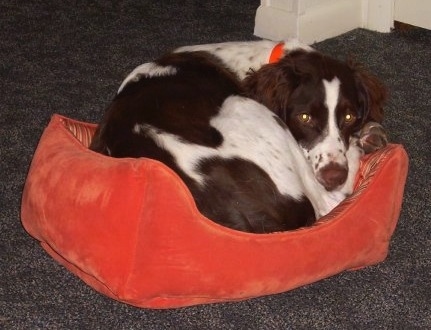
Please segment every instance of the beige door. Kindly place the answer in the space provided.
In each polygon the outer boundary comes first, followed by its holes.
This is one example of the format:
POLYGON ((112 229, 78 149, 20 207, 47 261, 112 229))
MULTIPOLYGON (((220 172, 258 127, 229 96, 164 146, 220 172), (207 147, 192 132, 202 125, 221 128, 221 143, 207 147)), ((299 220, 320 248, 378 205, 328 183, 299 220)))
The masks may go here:
POLYGON ((395 0, 394 13, 394 20, 428 29, 431 29, 431 0, 395 0))

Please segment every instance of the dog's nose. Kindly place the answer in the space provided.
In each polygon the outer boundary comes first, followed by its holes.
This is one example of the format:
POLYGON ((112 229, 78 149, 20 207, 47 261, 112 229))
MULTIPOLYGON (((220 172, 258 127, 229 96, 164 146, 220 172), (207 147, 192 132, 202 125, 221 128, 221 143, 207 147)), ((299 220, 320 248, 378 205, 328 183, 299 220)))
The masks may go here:
POLYGON ((326 190, 331 191, 341 185, 346 181, 348 173, 348 169, 346 167, 336 163, 331 163, 320 169, 319 174, 317 177, 319 182, 324 186, 326 190))

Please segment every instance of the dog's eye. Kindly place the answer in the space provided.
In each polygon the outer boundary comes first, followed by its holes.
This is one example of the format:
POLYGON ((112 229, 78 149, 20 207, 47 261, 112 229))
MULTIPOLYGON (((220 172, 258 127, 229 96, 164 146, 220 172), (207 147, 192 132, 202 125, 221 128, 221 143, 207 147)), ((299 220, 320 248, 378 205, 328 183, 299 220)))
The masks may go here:
POLYGON ((354 121, 355 123, 356 117, 351 113, 347 113, 344 118, 344 122, 347 124, 352 124, 354 121))
POLYGON ((311 121, 311 116, 308 114, 306 113, 302 113, 298 115, 298 118, 301 122, 306 123, 310 123, 311 121))

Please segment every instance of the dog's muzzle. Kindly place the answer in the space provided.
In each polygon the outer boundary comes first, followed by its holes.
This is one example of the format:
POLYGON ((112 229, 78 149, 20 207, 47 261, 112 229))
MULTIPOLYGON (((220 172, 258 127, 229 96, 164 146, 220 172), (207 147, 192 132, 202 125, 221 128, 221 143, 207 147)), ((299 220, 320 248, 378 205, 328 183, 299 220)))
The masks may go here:
POLYGON ((345 183, 348 175, 348 168, 337 163, 332 162, 320 169, 317 176, 318 181, 324 186, 326 190, 331 191, 335 189, 341 185, 345 183))

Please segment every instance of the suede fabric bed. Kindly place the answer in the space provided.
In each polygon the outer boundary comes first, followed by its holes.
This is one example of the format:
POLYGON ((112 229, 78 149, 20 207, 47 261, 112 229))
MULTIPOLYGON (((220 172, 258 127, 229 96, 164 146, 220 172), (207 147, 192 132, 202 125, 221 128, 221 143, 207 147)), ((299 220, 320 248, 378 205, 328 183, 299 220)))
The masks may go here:
POLYGON ((363 159, 354 194, 312 227, 289 232, 266 234, 253 234, 235 231, 218 225, 200 214, 188 189, 175 173, 161 163, 149 159, 111 158, 90 151, 87 147, 96 125, 76 121, 55 114, 41 137, 28 174, 22 198, 21 216, 24 227, 52 257, 96 290, 112 298, 138 307, 153 308, 169 308, 225 301, 233 301, 282 292, 316 281, 346 270, 352 270, 381 262, 386 258, 390 239, 399 217, 408 165, 408 158, 403 146, 393 144, 363 159))

